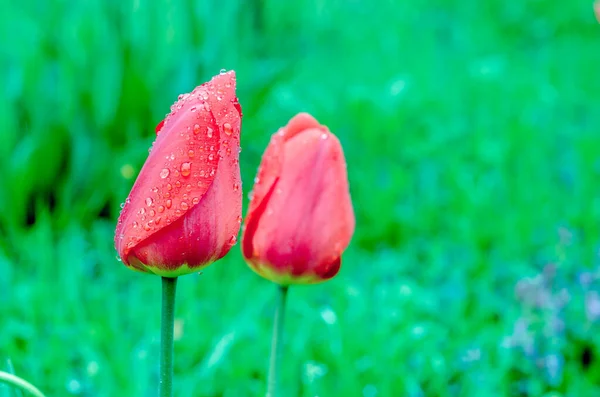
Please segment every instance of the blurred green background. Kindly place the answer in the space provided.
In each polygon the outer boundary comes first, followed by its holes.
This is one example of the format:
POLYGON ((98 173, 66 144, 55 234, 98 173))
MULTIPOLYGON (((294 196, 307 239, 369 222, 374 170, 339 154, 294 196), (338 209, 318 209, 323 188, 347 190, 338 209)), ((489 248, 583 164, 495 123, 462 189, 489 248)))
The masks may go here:
MULTIPOLYGON (((118 211, 148 153, 155 127, 181 92, 188 92, 224 68, 237 71, 239 97, 244 111, 241 162, 246 196, 269 136, 299 111, 308 111, 340 137, 346 153, 358 228, 337 278, 320 286, 293 288, 290 293, 283 375, 286 396, 600 396, 600 28, 594 19, 591 0, 526 0, 298 1, 42 1, 3 2, 0 15, 0 368, 6 369, 10 359, 17 374, 35 383, 50 396, 155 396, 159 332, 160 278, 131 272, 114 258, 113 235, 118 211)), ((236 246, 228 256, 202 273, 180 279, 176 315, 176 396, 242 396, 263 395, 276 287, 247 269, 236 246)))

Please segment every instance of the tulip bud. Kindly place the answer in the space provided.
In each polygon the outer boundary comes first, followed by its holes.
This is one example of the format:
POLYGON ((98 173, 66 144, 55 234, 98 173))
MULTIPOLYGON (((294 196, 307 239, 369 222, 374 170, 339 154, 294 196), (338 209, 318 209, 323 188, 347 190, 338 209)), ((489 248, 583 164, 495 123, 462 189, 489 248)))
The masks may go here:
POLYGON ((348 245, 354 230, 355 222, 349 191, 345 159, 339 140, 324 126, 320 125, 313 117, 304 112, 294 117, 288 124, 273 135, 261 161, 251 198, 242 238, 242 252, 250 267, 258 274, 281 285, 317 283, 331 278, 339 272, 341 254, 348 245))
POLYGON ((235 73, 231 71, 216 76, 209 82, 195 88, 191 93, 180 95, 178 101, 171 107, 171 111, 156 129, 157 136, 152 149, 125 203, 116 228, 115 243, 119 255, 124 264, 134 269, 168 277, 173 277, 197 271, 201 268, 224 256, 235 243, 241 220, 241 186, 239 160, 241 109, 235 94, 235 73))

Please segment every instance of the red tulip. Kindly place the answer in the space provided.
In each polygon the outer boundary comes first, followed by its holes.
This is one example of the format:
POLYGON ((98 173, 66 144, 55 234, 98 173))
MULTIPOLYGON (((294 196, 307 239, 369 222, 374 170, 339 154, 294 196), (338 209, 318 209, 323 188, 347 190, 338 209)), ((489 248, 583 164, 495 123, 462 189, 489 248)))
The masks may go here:
POLYGON ((152 149, 125 203, 116 228, 115 243, 119 255, 124 264, 134 269, 163 276, 172 277, 197 271, 201 268, 224 256, 235 243, 241 220, 241 185, 239 163, 241 109, 235 94, 235 73, 231 71, 216 76, 209 82, 197 87, 189 94, 180 95, 178 100, 171 108, 171 113, 156 127, 157 137, 152 149))
POLYGON ((294 117, 287 125, 274 134, 263 156, 254 187, 242 237, 242 251, 250 267, 261 276, 283 285, 315 283, 326 280, 336 275, 340 268, 342 251, 348 246, 354 230, 355 222, 348 186, 346 164, 340 142, 326 127, 321 125, 310 114, 302 113, 294 117))

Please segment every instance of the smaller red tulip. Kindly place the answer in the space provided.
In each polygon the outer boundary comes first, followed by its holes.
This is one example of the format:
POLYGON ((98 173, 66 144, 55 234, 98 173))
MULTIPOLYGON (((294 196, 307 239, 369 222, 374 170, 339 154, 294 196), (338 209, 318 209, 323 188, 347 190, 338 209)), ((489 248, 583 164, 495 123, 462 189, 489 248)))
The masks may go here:
POLYGON ((197 87, 189 94, 180 95, 179 99, 171 108, 172 112, 156 127, 157 137, 152 149, 126 201, 118 222, 115 235, 115 246, 123 263, 133 269, 168 277, 174 277, 196 271, 224 256, 235 242, 241 224, 241 185, 239 165, 241 110, 235 92, 235 73, 231 71, 216 76, 210 81, 197 87))
POLYGON ((348 245, 354 232, 355 222, 349 191, 345 158, 339 140, 324 126, 319 124, 310 114, 302 113, 291 119, 287 125, 274 134, 263 156, 255 182, 242 237, 242 251, 250 267, 261 276, 282 285, 317 283, 331 278, 338 273, 341 262, 341 254, 348 245))

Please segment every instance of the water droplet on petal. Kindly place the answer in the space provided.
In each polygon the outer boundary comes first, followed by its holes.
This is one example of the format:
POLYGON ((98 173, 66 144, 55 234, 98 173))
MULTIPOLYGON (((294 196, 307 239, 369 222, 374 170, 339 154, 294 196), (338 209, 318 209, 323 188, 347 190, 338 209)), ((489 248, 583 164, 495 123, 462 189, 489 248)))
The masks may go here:
POLYGON ((181 182, 180 181, 176 181, 175 184, 175 185, 178 189, 181 185, 181 182))
POLYGON ((220 69, 220 74, 222 75, 226 73, 226 69, 222 68, 224 69, 220 69))
POLYGON ((156 218, 155 219, 155 223, 157 226, 160 222, 162 218, 160 216, 156 218))
POLYGON ((187 162, 183 162, 181 166, 181 175, 185 177, 189 176, 191 171, 191 163, 187 162))
POLYGON ((192 200, 192 202, 194 205, 198 204, 199 200, 199 199, 198 197, 194 197, 192 200))
POLYGON ((238 191, 239 189, 239 184, 235 183, 234 182, 233 189, 234 191, 238 191))
POLYGON ((223 126, 224 131, 226 135, 231 135, 233 131, 232 132, 232 127, 230 123, 224 123, 223 126))
POLYGON ((198 134, 200 132, 200 128, 199 124, 195 124, 194 127, 193 132, 195 133, 193 134, 198 134))
POLYGON ((197 108, 198 107, 194 106, 190 108, 190 110, 192 113, 196 112, 197 108))
POLYGON ((132 224, 133 229, 134 228, 137 228, 139 226, 138 222, 134 221, 132 224))
POLYGON ((117 255, 116 257, 117 261, 122 262, 121 258, 117 255))
POLYGON ((166 185, 168 191, 169 189, 169 191, 172 190, 172 186, 170 183, 166 185))
POLYGON ((167 201, 166 199, 165 205, 167 209, 171 208, 172 204, 172 202, 169 198, 167 201))
POLYGON ((170 172, 169 169, 165 168, 163 168, 160 173, 160 177, 163 179, 167 178, 168 177, 170 172))
POLYGON ((207 134, 208 138, 212 138, 213 134, 213 129, 211 127, 207 127, 207 134))
POLYGON ((322 139, 324 140, 328 138, 328 134, 327 133, 323 133, 322 135, 321 133, 321 139, 322 139))
POLYGON ((190 149, 188 152, 188 156, 191 158, 193 158, 195 154, 194 150, 190 149))
POLYGON ((147 206, 151 206, 153 202, 152 198, 149 197, 145 199, 145 202, 147 206))
POLYGON ((230 238, 229 242, 231 245, 235 245, 237 241, 237 237, 234 235, 230 238))
POLYGON ((215 175, 215 169, 212 169, 210 173, 210 175, 211 177, 215 175))
POLYGON ((205 172, 206 171, 202 170, 200 172, 200 177, 204 177, 205 176, 205 172))
POLYGON ((237 218, 237 222, 240 223, 242 222, 242 216, 238 216, 237 218))
POLYGON ((186 191, 188 191, 188 192, 192 190, 192 186, 189 184, 187 185, 186 186, 186 191))
POLYGON ((214 154, 210 153, 212 154, 209 154, 208 159, 212 161, 214 158, 214 154))
POLYGON ((160 213, 164 212, 164 208, 165 209, 163 205, 159 205, 157 208, 157 211, 160 213))
POLYGON ((184 211, 188 209, 189 207, 187 203, 188 202, 182 201, 180 205, 182 210, 184 210, 184 211))
POLYGON ((120 208, 124 208, 125 204, 126 203, 121 203, 120 206, 120 208))
POLYGON ((156 214, 154 210, 150 210, 149 213, 149 215, 152 217, 156 215, 154 214, 156 214))

